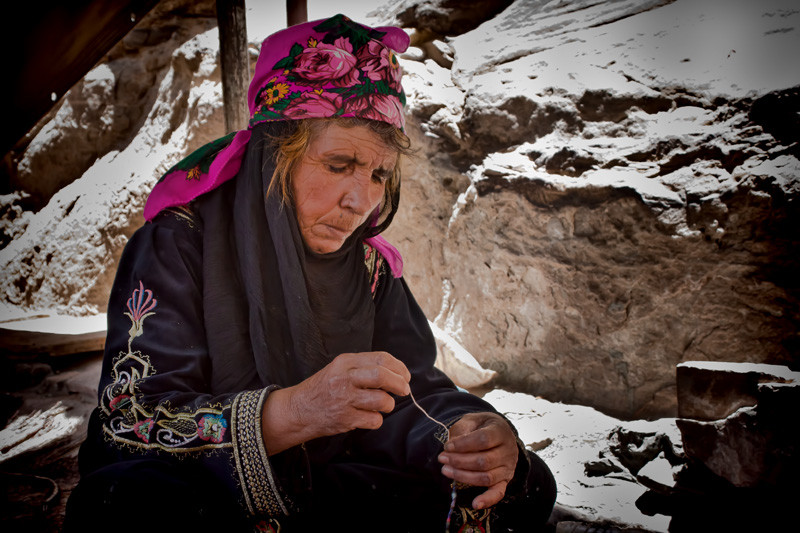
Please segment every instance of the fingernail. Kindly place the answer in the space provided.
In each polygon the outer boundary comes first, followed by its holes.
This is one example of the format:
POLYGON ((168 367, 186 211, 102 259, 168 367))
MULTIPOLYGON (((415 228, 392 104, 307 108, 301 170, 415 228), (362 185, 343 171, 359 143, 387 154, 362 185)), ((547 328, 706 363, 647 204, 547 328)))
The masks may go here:
POLYGON ((438 456, 438 460, 443 464, 448 464, 449 460, 448 456, 442 454, 438 456))
POLYGON ((452 443, 448 443, 444 445, 444 450, 449 452, 454 451, 454 446, 452 443))
POLYGON ((442 474, 446 476, 447 477, 452 477, 453 473, 453 469, 449 466, 443 466, 442 469, 442 474))
POLYGON ((477 510, 479 510, 483 508, 483 504, 479 502, 480 503, 474 504, 473 508, 477 510))

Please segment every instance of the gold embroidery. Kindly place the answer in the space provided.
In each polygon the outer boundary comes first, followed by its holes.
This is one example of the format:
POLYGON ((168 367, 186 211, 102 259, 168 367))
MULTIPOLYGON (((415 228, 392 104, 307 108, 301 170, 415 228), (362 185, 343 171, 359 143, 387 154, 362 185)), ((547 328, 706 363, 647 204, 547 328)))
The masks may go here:
POLYGON ((138 388, 141 381, 155 374, 148 357, 137 351, 126 354, 122 354, 114 362, 112 373, 114 381, 104 389, 100 407, 107 420, 103 431, 119 444, 140 449, 156 449, 173 452, 188 452, 232 447, 232 443, 222 441, 227 428, 224 412, 227 406, 219 405, 198 408, 194 411, 178 412, 169 409, 168 403, 149 408, 139 402, 140 392, 138 388), (209 442, 192 446, 198 440, 209 442))
POLYGON ((128 311, 124 313, 133 322, 128 334, 128 353, 121 353, 112 363, 112 383, 105 388, 101 397, 100 407, 104 420, 103 430, 106 437, 120 445, 136 449, 153 449, 174 452, 190 452, 231 447, 232 443, 224 441, 228 423, 223 413, 228 406, 217 405, 202 407, 192 411, 181 411, 169 408, 169 402, 149 407, 141 403, 140 383, 147 378, 156 374, 148 356, 132 349, 133 341, 144 334, 144 320, 156 314, 157 300, 151 290, 145 288, 141 280, 137 289, 133 290, 126 304, 128 311))
POLYGON ((185 206, 177 206, 164 209, 165 212, 169 212, 173 214, 177 219, 182 221, 186 223, 190 228, 195 229, 195 223, 194 212, 189 207, 184 205, 185 206))
POLYGON ((457 531, 467 533, 477 533, 484 532, 488 533, 491 531, 490 527, 490 519, 492 508, 489 508, 482 511, 477 511, 470 508, 462 507, 459 506, 458 509, 461 515, 461 528, 457 531))

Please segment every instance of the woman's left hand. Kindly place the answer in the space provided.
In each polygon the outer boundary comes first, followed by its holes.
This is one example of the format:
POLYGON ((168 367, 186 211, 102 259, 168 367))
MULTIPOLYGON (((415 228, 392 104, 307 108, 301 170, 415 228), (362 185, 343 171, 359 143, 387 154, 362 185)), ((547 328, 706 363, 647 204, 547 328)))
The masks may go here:
POLYGON ((485 412, 466 414, 450 428, 450 437, 438 459, 443 464, 442 473, 448 478, 474 486, 484 486, 489 488, 473 500, 472 505, 473 509, 483 509, 496 504, 503 498, 507 486, 512 479, 516 468, 519 450, 515 436, 508 422, 496 413, 485 412))

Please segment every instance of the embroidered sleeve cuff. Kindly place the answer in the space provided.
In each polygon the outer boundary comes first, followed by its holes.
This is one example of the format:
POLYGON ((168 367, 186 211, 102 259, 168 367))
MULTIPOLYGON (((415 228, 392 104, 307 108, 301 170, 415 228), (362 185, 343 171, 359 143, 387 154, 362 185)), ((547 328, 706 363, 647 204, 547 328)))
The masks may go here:
POLYGON ((286 496, 281 494, 277 476, 271 464, 262 438, 261 423, 262 407, 270 392, 279 387, 271 386, 264 389, 244 392, 237 395, 233 403, 232 412, 232 435, 235 463, 247 508, 252 515, 288 516, 293 506, 286 496))

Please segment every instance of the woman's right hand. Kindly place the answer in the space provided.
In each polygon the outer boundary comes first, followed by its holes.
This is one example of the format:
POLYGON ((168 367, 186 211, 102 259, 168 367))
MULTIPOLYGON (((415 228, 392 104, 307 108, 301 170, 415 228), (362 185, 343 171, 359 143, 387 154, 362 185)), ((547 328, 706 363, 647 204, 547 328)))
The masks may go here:
POLYGON ((265 402, 262 413, 262 433, 267 451, 271 455, 318 437, 333 435, 357 429, 378 429, 384 420, 381 413, 390 413, 396 405, 390 393, 401 396, 410 394, 410 373, 403 363, 386 352, 342 353, 321 370, 297 385, 273 391, 265 402))

